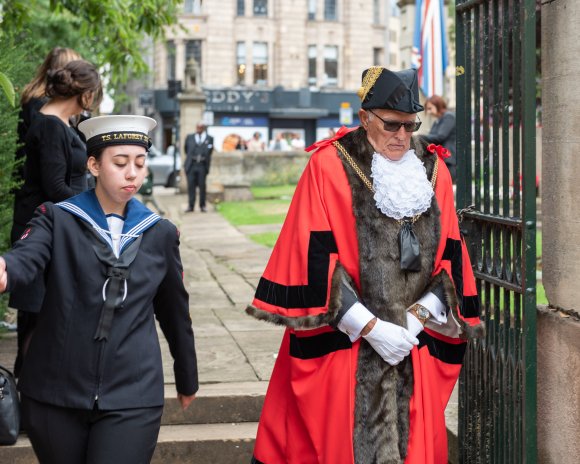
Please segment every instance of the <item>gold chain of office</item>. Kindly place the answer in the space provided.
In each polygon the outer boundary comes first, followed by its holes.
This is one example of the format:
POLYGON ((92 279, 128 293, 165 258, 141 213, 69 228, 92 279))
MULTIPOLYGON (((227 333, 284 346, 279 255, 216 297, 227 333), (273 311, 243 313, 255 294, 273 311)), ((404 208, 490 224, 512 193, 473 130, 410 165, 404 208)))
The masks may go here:
MULTIPOLYGON (((375 190, 372 184, 367 177, 354 160, 342 145, 338 141, 334 141, 333 144, 340 152, 345 158, 350 165, 368 189, 374 194, 375 190)), ((433 172, 431 179, 431 185, 434 191, 437 178, 438 168, 438 164, 439 160, 437 155, 436 155, 433 172)), ((413 224, 418 220, 421 214, 416 215, 409 221, 413 224)), ((399 219, 395 219, 401 226, 405 221, 399 219)))

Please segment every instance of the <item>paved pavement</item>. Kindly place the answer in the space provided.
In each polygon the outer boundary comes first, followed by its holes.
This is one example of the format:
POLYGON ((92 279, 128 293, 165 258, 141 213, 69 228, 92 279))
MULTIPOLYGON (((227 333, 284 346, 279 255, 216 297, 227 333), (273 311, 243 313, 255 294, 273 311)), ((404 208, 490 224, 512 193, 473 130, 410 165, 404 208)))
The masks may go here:
MULTIPOLYGON (((230 224, 210 206, 207 213, 184 213, 187 203, 185 195, 176 194, 171 190, 161 190, 155 194, 169 219, 177 225, 181 233, 181 255, 184 266, 185 283, 190 295, 190 307, 195 334, 201 390, 210 384, 226 382, 264 382, 269 379, 283 333, 281 328, 255 320, 245 314, 244 309, 251 301, 257 284, 271 251, 266 247, 253 242, 243 233, 230 224)), ((163 338, 166 383, 173 383, 172 372, 172 362, 163 338)))

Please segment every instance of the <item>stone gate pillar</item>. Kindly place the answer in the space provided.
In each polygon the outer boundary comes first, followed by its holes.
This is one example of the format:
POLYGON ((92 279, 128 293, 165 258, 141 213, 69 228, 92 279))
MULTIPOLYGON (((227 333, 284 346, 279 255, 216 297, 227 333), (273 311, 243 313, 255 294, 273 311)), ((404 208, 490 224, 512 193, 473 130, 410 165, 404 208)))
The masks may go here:
POLYGON ((538 318, 538 463, 577 463, 580 455, 580 444, 578 437, 580 426, 580 324, 578 317, 580 313, 580 88, 578 81, 580 74, 580 41, 575 39, 580 26, 580 2, 576 0, 556 0, 551 2, 541 1, 541 23, 543 155, 542 164, 542 278, 550 308, 539 311, 538 318))

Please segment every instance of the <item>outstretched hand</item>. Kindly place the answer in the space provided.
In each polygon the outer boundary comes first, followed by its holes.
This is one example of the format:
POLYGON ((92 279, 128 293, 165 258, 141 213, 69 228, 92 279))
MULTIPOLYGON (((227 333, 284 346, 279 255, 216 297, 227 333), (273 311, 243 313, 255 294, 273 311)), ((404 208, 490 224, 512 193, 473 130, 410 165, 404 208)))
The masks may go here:
POLYGON ((181 405, 182 410, 186 410, 194 399, 195 399, 195 394, 189 396, 178 393, 177 397, 181 405))
POLYGON ((7 284, 7 280, 6 263, 4 259, 0 257, 0 293, 2 293, 6 290, 7 284))

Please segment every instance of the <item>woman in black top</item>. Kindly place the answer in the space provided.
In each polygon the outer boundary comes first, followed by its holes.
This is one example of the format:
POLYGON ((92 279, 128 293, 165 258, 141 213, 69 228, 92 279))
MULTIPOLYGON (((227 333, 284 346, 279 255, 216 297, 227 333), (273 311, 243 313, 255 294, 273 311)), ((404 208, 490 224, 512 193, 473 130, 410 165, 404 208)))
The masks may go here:
POLYGON ((179 234, 175 226, 151 211, 134 198, 146 175, 146 156, 150 141, 147 133, 157 124, 150 118, 139 116, 106 116, 89 119, 78 126, 87 137, 89 170, 97 180, 96 187, 63 202, 42 204, 13 249, 0 258, 0 291, 13 291, 43 272, 47 281, 46 292, 18 383, 21 394, 22 421, 41 464, 145 464, 151 461, 159 431, 164 400, 164 381, 160 346, 155 321, 163 332, 174 360, 173 367, 178 400, 184 410, 192 402, 198 389, 197 366, 193 332, 179 251, 179 234))
MULTIPOLYGON (((13 222, 11 233, 12 244, 16 242, 23 233, 37 206, 46 201, 62 201, 87 189, 86 170, 87 155, 85 146, 76 132, 69 124, 70 118, 99 104, 102 97, 101 81, 97 70, 91 63, 81 60, 70 61, 61 69, 48 71, 46 93, 48 100, 36 114, 32 115, 32 121, 27 133, 25 146, 24 183, 15 194, 13 222)), ((11 294, 9 305, 19 311, 18 324, 18 344, 19 348, 14 373, 18 376, 28 337, 34 327, 35 319, 33 314, 39 311, 44 294, 44 279, 40 276, 36 281, 11 294)))
MULTIPOLYGON (((20 101, 21 105, 17 130, 19 147, 16 154, 16 160, 23 158, 25 155, 25 138, 32 121, 33 115, 37 113, 47 101, 46 94, 46 83, 47 77, 50 71, 57 70, 65 66, 68 62, 81 59, 80 55, 71 48, 54 47, 48 54, 43 62, 38 68, 34 77, 23 89, 20 101)), ((23 164, 18 169, 16 173, 18 179, 23 179, 23 164)))

